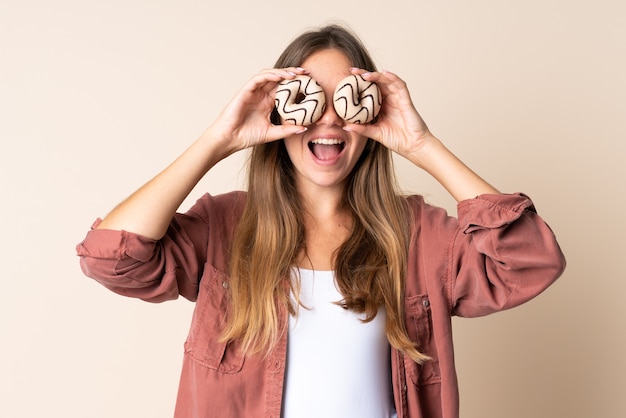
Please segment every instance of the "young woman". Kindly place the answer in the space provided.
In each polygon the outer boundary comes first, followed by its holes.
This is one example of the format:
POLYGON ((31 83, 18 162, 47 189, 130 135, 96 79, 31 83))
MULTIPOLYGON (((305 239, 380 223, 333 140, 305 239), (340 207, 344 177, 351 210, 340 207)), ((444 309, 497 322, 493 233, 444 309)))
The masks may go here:
POLYGON ((302 34, 289 45, 274 67, 254 75, 204 133, 178 159, 95 224, 77 250, 85 273, 119 294, 156 302, 182 297, 197 302, 185 350, 176 414, 180 417, 458 417, 458 394, 452 349, 451 315, 478 316, 517 306, 540 293, 563 272, 565 261, 552 232, 536 213, 532 201, 524 194, 501 194, 464 165, 429 130, 414 107, 405 82, 392 72, 378 72, 359 39, 341 27, 330 26, 302 34), (353 73, 378 84, 383 95, 382 110, 373 124, 350 124, 341 119, 329 104, 318 121, 306 127, 282 123, 273 110, 277 83, 306 73, 320 84, 330 104, 338 81, 353 73), (186 214, 175 213, 181 203, 208 170, 229 154, 251 148, 248 191, 201 197, 186 214), (458 202, 458 219, 424 202, 420 196, 402 196, 396 187, 390 152, 398 153, 438 180, 458 202))

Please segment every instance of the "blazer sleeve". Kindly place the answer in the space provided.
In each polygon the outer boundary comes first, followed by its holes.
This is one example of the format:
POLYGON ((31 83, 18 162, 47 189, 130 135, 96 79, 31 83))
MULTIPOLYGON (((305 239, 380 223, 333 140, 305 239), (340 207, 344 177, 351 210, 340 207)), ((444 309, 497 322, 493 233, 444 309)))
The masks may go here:
POLYGON ((476 198, 460 202, 458 206, 458 225, 451 225, 454 230, 447 251, 448 257, 447 275, 449 308, 452 315, 467 317, 476 317, 515 307, 537 296, 555 281, 565 271, 565 259, 552 230, 538 215, 530 198, 523 194, 504 195, 481 195, 476 198))
POLYGON ((76 250, 80 260, 80 265, 85 275, 94 279, 112 291, 125 296, 138 298, 150 302, 159 302, 175 299, 180 295, 192 301, 197 299, 199 283, 203 273, 208 254, 223 253, 222 245, 226 239, 223 235, 233 223, 231 218, 233 197, 214 197, 207 194, 197 201, 195 205, 185 214, 177 213, 173 218, 164 237, 159 240, 154 240, 131 232, 102 229, 95 229, 100 222, 98 218, 83 241, 77 245, 76 250))

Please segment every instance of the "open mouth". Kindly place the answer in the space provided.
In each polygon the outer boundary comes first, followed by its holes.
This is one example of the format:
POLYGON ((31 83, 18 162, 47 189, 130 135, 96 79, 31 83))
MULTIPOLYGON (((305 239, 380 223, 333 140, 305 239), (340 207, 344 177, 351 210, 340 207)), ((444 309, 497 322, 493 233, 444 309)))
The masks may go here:
POLYGON ((339 156, 345 147, 345 142, 339 139, 314 139, 307 144, 310 150, 317 159, 325 161, 334 159, 339 156))

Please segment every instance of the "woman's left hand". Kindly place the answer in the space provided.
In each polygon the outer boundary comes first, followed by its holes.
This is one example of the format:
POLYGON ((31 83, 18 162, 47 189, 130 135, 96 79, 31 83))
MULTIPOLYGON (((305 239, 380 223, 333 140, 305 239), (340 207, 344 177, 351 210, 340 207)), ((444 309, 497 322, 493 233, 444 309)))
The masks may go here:
POLYGON ((344 129, 369 137, 381 143, 395 152, 414 161, 419 154, 420 149, 432 136, 428 128, 414 106, 405 82, 395 74, 387 71, 377 72, 369 72, 358 69, 352 69, 352 74, 360 74, 365 80, 377 83, 381 91, 383 97, 381 109, 375 124, 346 124, 344 129))
POLYGON ((414 106, 405 82, 396 75, 386 71, 369 73, 364 70, 352 69, 353 74, 361 74, 365 80, 376 82, 381 90, 383 97, 381 110, 375 124, 345 124, 344 129, 372 138, 410 161, 427 172, 440 182, 451 194, 458 201, 470 199, 482 194, 490 194, 499 193, 496 189, 481 178, 468 167, 443 145, 438 139, 433 136, 414 106))

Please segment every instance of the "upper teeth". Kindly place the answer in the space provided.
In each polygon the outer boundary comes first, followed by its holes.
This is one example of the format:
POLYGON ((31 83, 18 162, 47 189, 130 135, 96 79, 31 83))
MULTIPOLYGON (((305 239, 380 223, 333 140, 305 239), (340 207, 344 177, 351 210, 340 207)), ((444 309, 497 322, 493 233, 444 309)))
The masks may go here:
POLYGON ((332 145, 337 145, 342 143, 344 141, 342 141, 338 139, 330 139, 318 138, 320 139, 315 139, 311 141, 313 144, 332 145))

